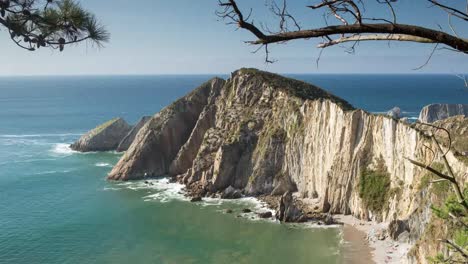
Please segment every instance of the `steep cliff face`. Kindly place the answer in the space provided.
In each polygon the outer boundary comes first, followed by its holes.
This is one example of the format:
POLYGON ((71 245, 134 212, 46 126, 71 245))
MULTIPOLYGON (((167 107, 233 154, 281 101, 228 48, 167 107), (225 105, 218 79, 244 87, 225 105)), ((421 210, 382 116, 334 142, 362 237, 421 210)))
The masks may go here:
MULTIPOLYGON (((108 177, 112 179, 133 179, 148 175, 170 175, 187 185, 190 191, 199 195, 219 193, 229 187, 239 189, 248 195, 259 195, 263 194, 280 195, 291 192, 304 203, 326 212, 352 214, 360 218, 381 221, 408 219, 413 228, 412 235, 413 242, 421 237, 424 232, 424 224, 432 219, 429 209, 430 199, 422 199, 423 195, 418 187, 424 172, 406 161, 405 156, 425 163, 432 161, 432 153, 422 146, 433 144, 424 134, 407 124, 385 116, 370 114, 362 110, 354 109, 350 104, 312 85, 256 70, 243 69, 236 72, 225 83, 218 79, 208 85, 195 111, 189 111, 190 118, 181 118, 188 112, 176 107, 181 101, 170 106, 154 117, 138 134, 133 144, 108 177), (414 222, 424 223, 418 227, 414 222)), ((467 171, 466 165, 449 152, 449 158, 456 173, 462 174, 467 171)), ((424 246, 419 246, 416 255, 426 253, 424 246)))
POLYGON ((119 152, 126 151, 130 146, 133 142, 136 137, 137 134, 140 130, 151 118, 151 116, 143 116, 137 123, 128 133, 122 140, 119 144, 116 150, 119 152))
POLYGON ((121 141, 129 132, 133 128, 125 122, 122 118, 116 118, 98 126, 84 135, 76 142, 70 146, 74 150, 83 152, 100 151, 105 151, 116 150, 118 146, 121 141))
POLYGON ((431 104, 424 107, 421 112, 419 118, 419 122, 430 123, 450 117, 458 115, 463 115, 468 116, 468 104, 431 104))
POLYGON ((169 170, 169 166, 176 156, 182 146, 187 140, 196 124, 201 112, 207 104, 211 95, 223 86, 224 81, 220 79, 213 79, 194 90, 194 91, 165 108, 155 115, 141 128, 132 144, 119 162, 108 175, 108 179, 117 180, 126 180, 137 179, 149 176, 158 176, 166 174, 169 170))

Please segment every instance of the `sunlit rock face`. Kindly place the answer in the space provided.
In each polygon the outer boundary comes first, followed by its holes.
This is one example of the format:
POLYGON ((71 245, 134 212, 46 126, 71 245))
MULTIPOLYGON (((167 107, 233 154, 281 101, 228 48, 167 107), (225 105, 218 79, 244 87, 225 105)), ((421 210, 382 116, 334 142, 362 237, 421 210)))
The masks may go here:
POLYGON ((207 104, 211 95, 223 86, 224 81, 216 78, 204 84, 187 95, 165 108, 155 115, 140 129, 132 143, 117 165, 116 165, 108 176, 108 179, 117 180, 127 180, 138 179, 150 176, 160 176, 168 173, 171 162, 173 161, 180 149, 187 141, 201 113, 207 104))
POLYGON ((145 116, 141 118, 122 140, 119 144, 116 150, 120 152, 126 151, 133 142, 136 137, 137 134, 140 130, 151 118, 151 116, 145 116))

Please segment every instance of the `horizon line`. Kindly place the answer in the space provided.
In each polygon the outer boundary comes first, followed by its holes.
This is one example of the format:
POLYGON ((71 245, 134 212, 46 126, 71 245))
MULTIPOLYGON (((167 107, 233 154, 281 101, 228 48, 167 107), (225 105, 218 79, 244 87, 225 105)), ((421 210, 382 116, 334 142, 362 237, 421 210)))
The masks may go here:
MULTIPOLYGON (((4 75, 0 74, 0 78, 11 77, 114 77, 125 76, 129 77, 160 76, 203 76, 210 75, 214 76, 223 75, 229 75, 232 73, 143 73, 139 74, 131 73, 126 74, 126 73, 119 74, 111 73, 104 73, 100 74, 33 74, 29 75, 25 74, 11 75, 4 75)), ((331 72, 325 73, 293 73, 275 72, 271 72, 280 75, 451 75, 455 76, 460 75, 468 75, 468 73, 459 73, 437 72, 400 72, 378 73, 351 73, 347 72, 341 73, 335 73, 331 72)))

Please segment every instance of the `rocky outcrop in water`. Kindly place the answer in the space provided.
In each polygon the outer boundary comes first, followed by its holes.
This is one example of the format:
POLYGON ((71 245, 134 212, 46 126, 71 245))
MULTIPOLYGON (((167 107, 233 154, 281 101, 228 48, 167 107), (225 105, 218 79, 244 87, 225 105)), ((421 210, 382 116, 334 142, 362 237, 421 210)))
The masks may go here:
MULTIPOLYGON (((354 108, 348 103, 315 86, 269 73, 250 69, 242 69, 233 73, 227 81, 215 79, 205 84, 155 115, 140 131, 128 150, 109 175, 109 179, 118 180, 140 179, 149 176, 169 175, 186 185, 189 193, 196 197, 201 196, 222 195, 227 189, 236 190, 245 195, 276 195, 281 201, 278 218, 284 221, 303 221, 303 208, 317 208, 324 212, 350 214, 362 219, 389 222, 393 220, 408 221, 412 244, 425 235, 425 227, 432 219, 427 210, 431 201, 420 187, 425 172, 406 161, 405 157, 425 162, 431 162, 434 155, 423 146, 432 146, 431 140, 420 130, 404 122, 382 115, 375 115, 354 108), (422 222, 420 226, 415 225, 416 218, 422 222)), ((455 172, 460 175, 467 171, 467 166, 450 151, 447 156, 455 172)), ((415 256, 423 256, 431 246, 418 245, 415 256)))
POLYGON ((440 120, 445 119, 449 117, 459 115, 463 115, 468 116, 468 104, 431 104, 424 107, 421 112, 419 116, 419 121, 425 123, 431 123, 440 120))
POLYGON ((119 144, 116 150, 119 152, 122 152, 127 150, 133 142, 137 134, 140 130, 151 118, 151 116, 143 116, 137 123, 130 131, 122 140, 119 144))
POLYGON ((81 137, 78 141, 71 145, 71 149, 82 152, 103 151, 107 151, 116 150, 122 140, 129 132, 132 128, 126 121, 121 118, 115 118, 105 123, 100 125, 87 133, 81 137))

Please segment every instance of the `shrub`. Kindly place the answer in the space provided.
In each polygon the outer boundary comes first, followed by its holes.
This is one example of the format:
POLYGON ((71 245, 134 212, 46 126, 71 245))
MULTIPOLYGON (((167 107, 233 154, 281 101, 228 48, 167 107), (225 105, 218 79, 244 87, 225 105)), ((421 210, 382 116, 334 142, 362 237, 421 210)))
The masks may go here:
POLYGON ((385 167, 382 160, 380 160, 376 170, 365 169, 361 172, 359 184, 359 193, 360 197, 363 201, 364 205, 371 211, 380 213, 384 207, 387 200, 388 200, 390 193, 390 176, 385 167))

